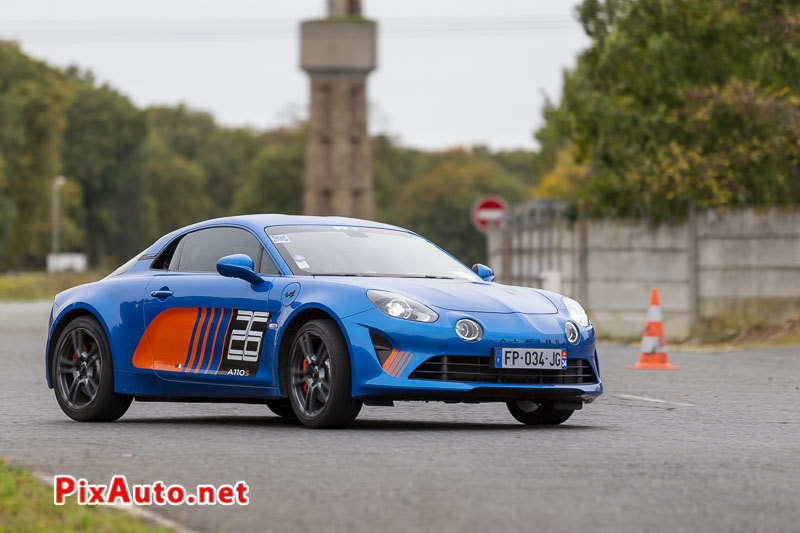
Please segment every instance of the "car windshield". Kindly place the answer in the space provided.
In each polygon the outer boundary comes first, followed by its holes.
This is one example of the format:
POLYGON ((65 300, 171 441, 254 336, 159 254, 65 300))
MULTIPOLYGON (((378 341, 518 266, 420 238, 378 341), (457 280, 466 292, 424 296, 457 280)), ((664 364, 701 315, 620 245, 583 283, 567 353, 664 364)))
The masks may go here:
POLYGON ((343 226, 277 226, 266 228, 266 232, 294 274, 307 275, 394 277, 447 279, 480 280, 472 271, 428 241, 408 232, 378 228, 343 226))

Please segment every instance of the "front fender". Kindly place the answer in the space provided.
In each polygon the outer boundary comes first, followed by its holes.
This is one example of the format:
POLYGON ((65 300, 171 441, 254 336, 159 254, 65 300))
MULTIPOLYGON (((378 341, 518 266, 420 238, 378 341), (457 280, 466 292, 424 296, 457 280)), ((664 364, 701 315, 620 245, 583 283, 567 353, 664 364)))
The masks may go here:
POLYGON ((275 287, 282 295, 290 284, 297 294, 293 300, 284 305, 279 297, 271 298, 271 310, 276 318, 277 332, 272 349, 274 355, 273 366, 277 377, 275 387, 279 386, 279 359, 284 339, 289 331, 293 331, 293 321, 305 312, 312 311, 322 312, 328 315, 336 322, 344 337, 349 354, 352 369, 355 365, 354 350, 351 335, 347 328, 345 320, 349 317, 374 307, 366 298, 362 289, 341 284, 332 284, 314 279, 299 279, 295 277, 288 277, 282 282, 276 280, 275 287))
POLYGON ((49 329, 45 352, 45 369, 48 386, 53 387, 49 375, 51 351, 61 330, 72 318, 81 314, 93 316, 100 324, 109 343, 115 374, 120 371, 140 371, 132 366, 132 355, 144 333, 144 318, 142 301, 148 277, 144 276, 120 276, 76 287, 59 294, 56 298, 54 307, 56 311, 49 329))
POLYGON ((111 337, 110 330, 107 323, 99 312, 94 306, 84 302, 77 301, 59 308, 55 318, 51 317, 51 321, 48 333, 45 352, 45 367, 46 379, 48 387, 52 388, 50 369, 50 357, 56 341, 56 332, 60 332, 73 317, 90 314, 99 322, 110 343, 111 337))

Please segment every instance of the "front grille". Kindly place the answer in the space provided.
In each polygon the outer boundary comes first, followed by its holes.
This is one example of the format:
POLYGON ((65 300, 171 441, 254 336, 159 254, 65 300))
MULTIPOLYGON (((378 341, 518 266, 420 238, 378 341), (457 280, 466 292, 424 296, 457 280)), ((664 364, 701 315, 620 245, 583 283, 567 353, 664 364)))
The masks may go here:
POLYGON ((417 379, 458 382, 536 385, 589 384, 596 383, 597 379, 594 371, 588 360, 576 358, 567 360, 567 370, 515 369, 497 369, 491 366, 492 357, 449 355, 443 355, 434 357, 424 362, 410 374, 409 379, 417 379))

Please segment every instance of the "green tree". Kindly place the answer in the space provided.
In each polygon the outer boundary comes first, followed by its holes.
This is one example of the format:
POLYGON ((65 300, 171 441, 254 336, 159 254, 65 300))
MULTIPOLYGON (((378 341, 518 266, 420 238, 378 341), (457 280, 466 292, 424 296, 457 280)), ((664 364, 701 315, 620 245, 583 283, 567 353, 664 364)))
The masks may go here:
POLYGON ((401 190, 415 174, 420 158, 420 151, 397 146, 396 141, 387 135, 378 135, 372 139, 372 169, 374 184, 375 206, 375 215, 377 220, 387 220, 391 215, 390 211, 401 190))
POLYGON ((163 234, 206 218, 210 210, 211 200, 206 191, 206 174, 200 165, 172 152, 164 140, 156 132, 150 132, 143 147, 141 165, 139 170, 142 188, 146 191, 146 195, 140 199, 138 206, 142 213, 142 219, 146 221, 145 226, 153 232, 149 241, 163 234))
MULTIPOLYGON (((68 127, 64 137, 63 151, 64 173, 81 185, 85 236, 84 250, 92 264, 99 264, 106 255, 119 253, 117 242, 119 235, 119 214, 122 206, 117 201, 126 167, 134 164, 146 131, 145 116, 128 99, 107 85, 97 86, 91 74, 71 68, 66 73, 74 94, 74 99, 67 112, 68 127)), ((122 200, 130 202, 130 198, 122 200)))
POLYGON ((305 132, 301 129, 288 129, 272 135, 267 145, 260 149, 246 167, 244 182, 236 193, 232 209, 234 214, 259 213, 276 213, 299 214, 302 210, 303 170, 305 132))
POLYGON ((5 164, 1 153, 0 155, 0 261, 3 257, 4 253, 9 245, 13 223, 16 217, 16 211, 14 201, 6 192, 5 164))
POLYGON ((49 247, 49 197, 52 184, 61 167, 59 147, 66 123, 64 113, 71 96, 69 88, 63 81, 58 71, 23 54, 15 43, 0 41, 0 158, 3 167, 0 182, 0 269, 41 266, 49 247))
POLYGON ((253 154, 248 137, 255 137, 255 133, 244 130, 220 128, 209 113, 189 109, 183 105, 173 107, 153 107, 148 110, 149 128, 157 133, 171 150, 185 159, 201 166, 206 176, 207 195, 213 199, 208 213, 208 217, 216 217, 228 214, 231 208, 235 193, 243 183, 244 168, 253 154))
POLYGON ((60 211, 59 216, 60 234, 60 240, 59 247, 62 252, 82 252, 85 242, 85 234, 83 224, 84 220, 83 211, 83 196, 81 187, 75 180, 67 180, 59 191, 59 203, 60 211))
POLYGON ((593 44, 579 56, 575 70, 566 73, 560 105, 545 108, 546 125, 536 133, 542 147, 535 164, 540 176, 565 164, 557 155, 567 153, 583 171, 572 173, 572 198, 581 199, 595 214, 642 215, 660 220, 685 213, 687 203, 694 202, 699 206, 758 205, 800 202, 800 149, 796 141, 800 132, 797 119, 800 106, 800 6, 794 1, 751 2, 746 0, 697 2, 686 0, 585 0, 578 9, 578 15, 593 44))
POLYGON ((482 194, 498 194, 511 202, 518 202, 528 197, 524 181, 504 170, 498 163, 488 160, 478 160, 462 157, 455 160, 443 160, 428 170, 414 176, 400 192, 388 222, 406 227, 428 238, 448 251, 469 266, 477 262, 486 262, 486 239, 472 225, 470 214, 473 203, 482 194))

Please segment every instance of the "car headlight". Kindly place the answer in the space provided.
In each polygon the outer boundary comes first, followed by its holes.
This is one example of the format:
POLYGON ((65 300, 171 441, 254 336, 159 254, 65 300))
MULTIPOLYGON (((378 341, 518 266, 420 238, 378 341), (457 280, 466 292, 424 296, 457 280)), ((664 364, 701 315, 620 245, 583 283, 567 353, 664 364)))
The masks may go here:
POLYGON ((476 321, 465 318, 457 321, 455 326, 455 330, 459 337, 468 342, 476 342, 483 336, 483 328, 476 321))
POLYGON ((575 300, 568 297, 562 297, 562 300, 569 313, 571 319, 573 320, 583 327, 588 327, 590 323, 587 313, 581 305, 575 300))
POLYGON ((367 296, 377 309, 390 317, 426 323, 433 322, 439 318, 438 314, 426 306, 412 299, 392 292, 377 290, 367 290, 367 296))
POLYGON ((565 333, 568 341, 572 344, 577 344, 580 339, 580 335, 577 328, 573 322, 566 322, 565 327, 565 333))

